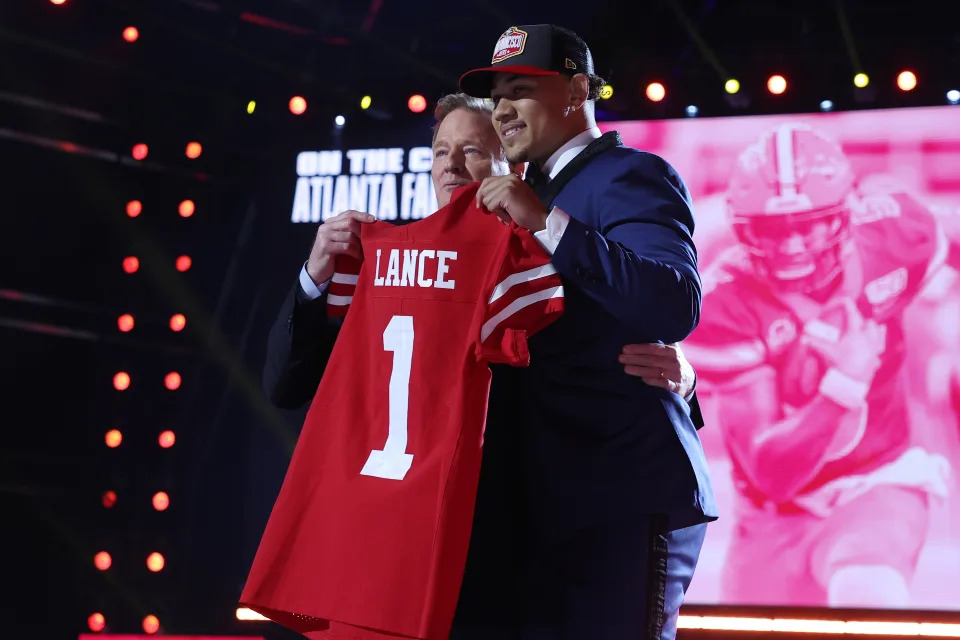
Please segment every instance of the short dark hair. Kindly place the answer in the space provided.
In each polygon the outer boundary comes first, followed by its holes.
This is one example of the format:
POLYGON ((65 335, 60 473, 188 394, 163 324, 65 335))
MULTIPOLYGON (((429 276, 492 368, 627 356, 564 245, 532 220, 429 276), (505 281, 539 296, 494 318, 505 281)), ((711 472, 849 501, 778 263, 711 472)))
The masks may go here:
POLYGON ((443 96, 439 99, 434 110, 435 123, 432 128, 433 133, 431 144, 435 143, 439 127, 444 118, 454 111, 462 109, 483 115, 488 117, 492 117, 493 107, 492 101, 471 96, 464 93, 454 93, 443 96))
POLYGON ((596 101, 599 98, 601 89, 606 83, 605 79, 594 74, 589 74, 588 77, 589 84, 588 95, 588 99, 596 101))
POLYGON ((593 66, 592 56, 586 43, 580 36, 570 29, 560 26, 554 25, 553 30, 562 34, 567 46, 571 48, 571 53, 578 59, 582 59, 587 60, 587 68, 578 72, 586 74, 589 82, 588 99, 596 101, 599 98, 600 90, 607 83, 603 78, 591 72, 593 66))

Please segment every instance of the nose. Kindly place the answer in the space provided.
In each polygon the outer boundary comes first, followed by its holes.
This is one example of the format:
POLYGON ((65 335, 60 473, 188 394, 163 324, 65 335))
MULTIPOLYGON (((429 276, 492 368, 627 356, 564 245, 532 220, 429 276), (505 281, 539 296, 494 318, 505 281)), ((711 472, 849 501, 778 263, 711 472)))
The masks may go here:
POLYGON ((452 150, 445 156, 443 168, 445 172, 457 174, 461 172, 464 168, 463 155, 458 151, 452 150))
POLYGON ((494 122, 507 122, 515 118, 516 112, 512 105, 511 101, 504 98, 501 98, 497 103, 493 111, 492 115, 494 122))

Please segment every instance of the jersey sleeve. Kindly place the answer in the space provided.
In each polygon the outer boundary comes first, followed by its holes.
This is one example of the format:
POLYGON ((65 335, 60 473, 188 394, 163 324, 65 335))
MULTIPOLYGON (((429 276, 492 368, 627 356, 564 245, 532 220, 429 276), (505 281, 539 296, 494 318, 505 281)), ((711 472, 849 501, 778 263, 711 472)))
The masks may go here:
POLYGON ((564 311, 564 291, 561 278, 551 263, 548 255, 528 230, 512 225, 503 258, 492 272, 486 290, 477 354, 478 359, 490 362, 524 366, 529 364, 527 338, 556 320, 564 311))
POLYGON ((344 317, 349 309, 358 280, 363 260, 344 255, 340 255, 335 259, 334 270, 327 293, 327 317, 344 317))

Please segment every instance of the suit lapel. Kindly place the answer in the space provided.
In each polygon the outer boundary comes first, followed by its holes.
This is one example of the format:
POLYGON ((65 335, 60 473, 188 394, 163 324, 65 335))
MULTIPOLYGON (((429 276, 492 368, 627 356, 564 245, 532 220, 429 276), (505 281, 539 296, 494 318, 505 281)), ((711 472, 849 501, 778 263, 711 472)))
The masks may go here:
POLYGON ((568 182, 587 164, 596 156, 614 147, 622 146, 622 140, 619 133, 615 131, 609 131, 593 141, 558 173, 556 177, 547 184, 538 195, 548 210, 552 207, 553 201, 568 182))

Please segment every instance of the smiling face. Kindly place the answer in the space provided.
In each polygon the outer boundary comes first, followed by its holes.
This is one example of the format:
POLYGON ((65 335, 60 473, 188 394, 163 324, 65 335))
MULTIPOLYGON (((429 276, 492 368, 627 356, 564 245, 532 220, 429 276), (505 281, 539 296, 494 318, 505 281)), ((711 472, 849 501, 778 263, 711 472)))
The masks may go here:
POLYGON ((452 111, 440 122, 433 144, 433 155, 432 178, 439 206, 442 207, 449 203, 453 191, 459 187, 495 175, 505 175, 511 170, 503 155, 503 150, 487 114, 465 108, 452 111))
POLYGON ((554 76, 526 76, 498 73, 494 80, 491 96, 496 104, 493 114, 494 126, 501 141, 507 158, 511 163, 530 162, 541 164, 566 142, 587 128, 588 122, 584 106, 587 99, 588 79, 582 73, 572 77, 564 75, 554 76))

